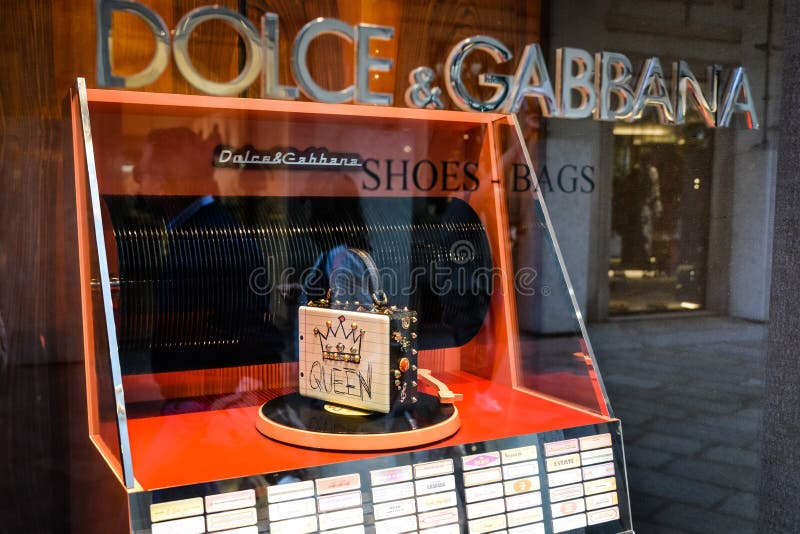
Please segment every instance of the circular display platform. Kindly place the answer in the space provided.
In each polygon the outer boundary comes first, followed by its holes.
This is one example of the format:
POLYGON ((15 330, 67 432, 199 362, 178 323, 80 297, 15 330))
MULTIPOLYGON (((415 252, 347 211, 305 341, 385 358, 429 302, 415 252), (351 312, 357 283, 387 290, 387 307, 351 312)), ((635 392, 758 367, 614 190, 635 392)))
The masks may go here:
POLYGON ((454 434, 460 427, 459 413, 453 404, 441 404, 437 397, 420 393, 418 403, 411 409, 386 414, 376 413, 345 415, 326 408, 326 402, 291 393, 271 400, 261 406, 257 427, 261 433, 273 439, 294 445, 329 450, 368 451, 399 449, 424 445, 438 441, 454 434))

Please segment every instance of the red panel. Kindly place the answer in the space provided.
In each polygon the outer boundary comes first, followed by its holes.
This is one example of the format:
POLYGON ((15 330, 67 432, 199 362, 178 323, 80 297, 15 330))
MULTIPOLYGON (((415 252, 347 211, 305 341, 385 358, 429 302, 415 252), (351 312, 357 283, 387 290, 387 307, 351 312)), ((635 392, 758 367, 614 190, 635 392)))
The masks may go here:
MULTIPOLYGON (((299 448, 274 441, 261 435, 255 427, 259 406, 129 420, 135 478, 147 490, 240 477, 373 457, 378 455, 372 454, 321 451, 299 448)), ((429 447, 433 448, 548 431, 610 421, 606 416, 594 415, 466 374, 449 374, 445 379, 453 391, 464 394, 465 401, 457 403, 462 419, 462 428, 452 437, 429 447)))

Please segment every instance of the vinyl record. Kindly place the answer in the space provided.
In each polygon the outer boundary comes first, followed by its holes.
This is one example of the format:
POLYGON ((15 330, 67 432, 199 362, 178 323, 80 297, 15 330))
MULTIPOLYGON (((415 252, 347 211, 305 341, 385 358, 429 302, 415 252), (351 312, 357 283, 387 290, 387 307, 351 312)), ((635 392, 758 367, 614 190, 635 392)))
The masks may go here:
MULTIPOLYGON (((261 407, 262 416, 279 425, 308 432, 344 435, 368 435, 402 433, 422 429, 440 424, 450 418, 455 409, 453 404, 441 404, 436 397, 423 393, 419 393, 419 402, 412 408, 403 409, 400 413, 371 413, 361 416, 342 415, 323 409, 326 402, 292 393, 270 400, 261 407)), ((331 444, 331 449, 336 449, 335 445, 331 444)))
POLYGON ((134 197, 104 196, 110 216, 120 277, 118 334, 123 372, 127 374, 288 361, 295 359, 296 308, 309 299, 322 297, 333 282, 330 270, 339 251, 357 247, 370 253, 381 272, 389 273, 384 289, 391 304, 416 310, 420 317, 420 350, 462 346, 482 327, 492 294, 491 276, 478 277, 482 270, 490 273, 493 265, 488 238, 477 214, 468 204, 458 199, 414 197, 398 198, 366 197, 325 198, 241 197, 134 197))

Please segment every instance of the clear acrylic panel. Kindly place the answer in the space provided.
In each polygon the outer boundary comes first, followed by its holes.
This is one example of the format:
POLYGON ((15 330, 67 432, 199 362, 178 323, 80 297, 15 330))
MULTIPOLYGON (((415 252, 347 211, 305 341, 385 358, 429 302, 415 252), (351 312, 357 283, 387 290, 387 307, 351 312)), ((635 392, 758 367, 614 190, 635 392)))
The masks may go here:
POLYGON ((537 162, 531 155, 515 116, 510 123, 499 123, 509 229, 513 262, 514 283, 521 357, 521 385, 527 388, 605 415, 610 415, 610 409, 602 382, 586 332, 583 317, 575 299, 574 291, 567 273, 535 171, 537 162))

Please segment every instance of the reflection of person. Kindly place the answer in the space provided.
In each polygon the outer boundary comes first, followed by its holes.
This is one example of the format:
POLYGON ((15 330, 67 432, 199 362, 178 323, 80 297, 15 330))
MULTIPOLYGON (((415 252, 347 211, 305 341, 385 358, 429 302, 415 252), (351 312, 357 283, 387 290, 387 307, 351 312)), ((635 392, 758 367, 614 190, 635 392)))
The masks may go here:
POLYGON ((622 238, 622 268, 646 269, 650 267, 651 262, 653 235, 654 227, 662 212, 659 177, 658 170, 651 161, 643 165, 637 162, 627 176, 618 184, 619 188, 614 192, 622 216, 618 218, 617 230, 622 238))
POLYGON ((221 363, 247 365, 259 360, 265 352, 274 358, 282 352, 283 343, 265 323, 269 310, 269 299, 250 290, 250 277, 255 268, 266 268, 266 261, 256 239, 245 230, 253 226, 247 222, 252 210, 245 202, 219 196, 212 163, 214 149, 220 142, 216 128, 207 139, 186 128, 170 128, 149 131, 133 176, 139 185, 139 197, 110 199, 117 214, 133 230, 124 243, 131 251, 145 250, 155 255, 127 266, 129 277, 151 283, 152 294, 130 285, 127 290, 133 313, 149 313, 153 315, 148 324, 145 358, 129 359, 132 364, 154 372, 219 367, 221 363))
POLYGON ((191 191, 201 191, 207 195, 219 195, 219 189, 213 177, 212 159, 214 147, 220 144, 219 132, 215 129, 206 139, 188 128, 178 127, 166 129, 157 129, 149 132, 139 161, 134 169, 134 179, 139 186, 139 194, 173 194, 187 190, 187 182, 191 182, 191 191))
MULTIPOLYGON (((379 287, 370 287, 369 278, 373 274, 369 272, 369 266, 354 250, 345 245, 339 245, 319 256, 307 280, 307 286, 303 288, 309 293, 304 300, 312 300, 316 297, 325 296, 329 287, 331 291, 331 302, 349 303, 358 302, 370 307, 373 302, 372 293, 379 287)), ((379 284, 379 279, 372 285, 379 284)), ((380 274, 375 272, 375 277, 380 274)))
POLYGON ((649 259, 652 255, 652 246, 654 226, 661 216, 662 208, 660 196, 660 191, 659 174, 657 168, 651 162, 646 167, 644 180, 645 190, 645 194, 644 203, 641 209, 641 223, 643 238, 643 244, 645 257, 649 259))

